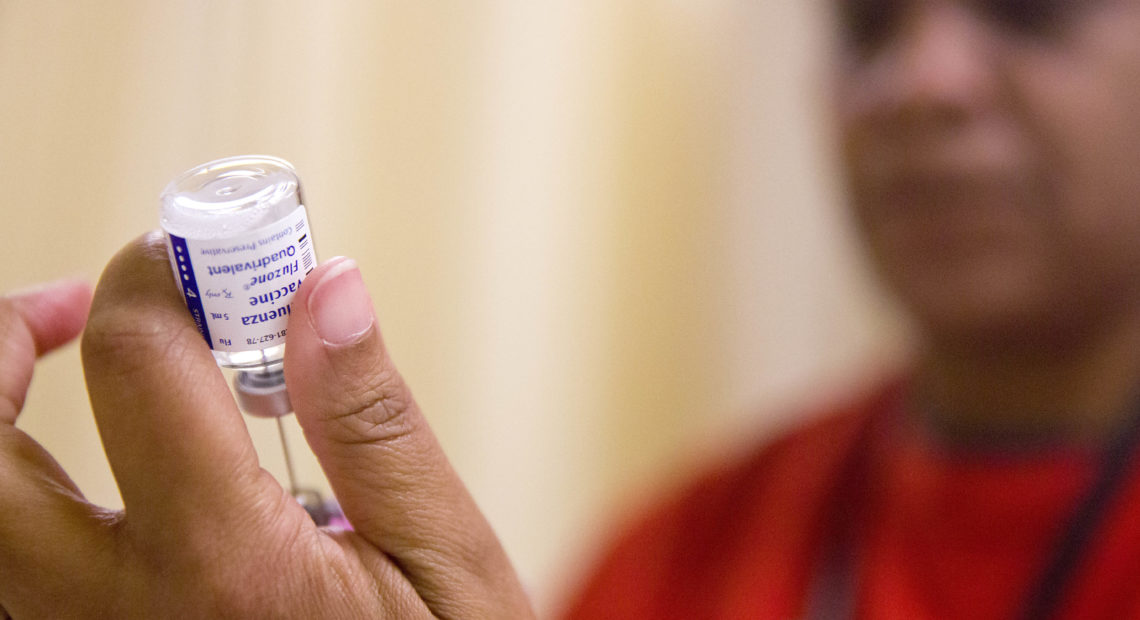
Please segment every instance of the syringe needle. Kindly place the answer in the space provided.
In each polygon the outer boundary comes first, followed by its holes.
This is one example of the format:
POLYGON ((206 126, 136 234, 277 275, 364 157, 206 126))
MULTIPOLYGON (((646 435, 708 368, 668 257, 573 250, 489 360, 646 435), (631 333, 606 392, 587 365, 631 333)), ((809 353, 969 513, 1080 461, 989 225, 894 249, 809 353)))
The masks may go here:
POLYGON ((288 476, 289 490, 291 496, 296 497, 298 489, 296 482, 295 472, 288 443, 283 421, 284 416, 279 416, 276 419, 278 429, 288 476))

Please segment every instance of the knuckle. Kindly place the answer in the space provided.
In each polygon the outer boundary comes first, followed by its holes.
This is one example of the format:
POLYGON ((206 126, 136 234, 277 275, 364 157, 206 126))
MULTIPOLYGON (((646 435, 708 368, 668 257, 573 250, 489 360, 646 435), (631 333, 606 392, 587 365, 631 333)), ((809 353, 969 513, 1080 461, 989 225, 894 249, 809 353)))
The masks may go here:
POLYGON ((325 418, 326 436, 341 444, 391 443, 415 432, 419 425, 419 417, 415 415, 415 404, 408 389, 391 363, 380 362, 369 372, 362 374, 371 380, 360 380, 360 384, 349 389, 332 415, 325 418))

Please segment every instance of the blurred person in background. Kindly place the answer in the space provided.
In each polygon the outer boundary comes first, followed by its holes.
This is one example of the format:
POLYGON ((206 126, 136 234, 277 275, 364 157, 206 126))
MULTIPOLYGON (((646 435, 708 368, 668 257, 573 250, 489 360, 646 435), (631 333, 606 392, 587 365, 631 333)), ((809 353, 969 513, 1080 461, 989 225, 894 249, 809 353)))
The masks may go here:
POLYGON ((1140 618, 1140 461, 1135 454, 1140 433, 1140 114, 1140 2, 1130 0, 836 0, 838 35, 834 63, 834 106, 851 202, 860 231, 879 272, 917 324, 919 345, 912 372, 736 462, 708 474, 640 520, 617 541, 572 607, 568 618, 1046 618, 1140 618))
MULTIPOLYGON (((670 498, 623 533, 567 611, 570 618, 707 618, 1140 617, 1140 463, 1135 454, 1140 424, 1140 110, 1140 0, 836 0, 835 106, 853 208, 876 267, 918 324, 920 342, 912 371, 730 464, 723 465, 670 498)), ((63 283, 6 297, 0 305, 0 493, 9 508, 0 517, 0 603, 15 617, 381 617, 524 618, 532 615, 524 593, 493 533, 451 469, 385 351, 356 263, 336 258, 316 270, 299 291, 290 325, 286 368, 296 413, 355 531, 323 532, 257 464, 239 413, 171 282, 162 238, 151 235, 128 246, 108 266, 93 299, 83 284, 63 283), (37 356, 76 336, 85 325, 83 355, 92 406, 125 503, 122 513, 91 506, 42 448, 13 426, 37 356)))

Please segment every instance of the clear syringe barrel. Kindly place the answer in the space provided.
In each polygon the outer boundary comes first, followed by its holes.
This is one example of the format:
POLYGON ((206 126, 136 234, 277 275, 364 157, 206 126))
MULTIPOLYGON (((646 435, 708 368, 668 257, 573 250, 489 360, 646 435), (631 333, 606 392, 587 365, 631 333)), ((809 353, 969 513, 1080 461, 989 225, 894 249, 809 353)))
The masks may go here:
POLYGON ((161 225, 166 234, 172 267, 191 316, 221 366, 251 372, 279 372, 284 353, 285 334, 293 297, 302 280, 317 264, 298 176, 290 163, 275 157, 252 155, 220 159, 197 166, 172 180, 161 195, 161 225))

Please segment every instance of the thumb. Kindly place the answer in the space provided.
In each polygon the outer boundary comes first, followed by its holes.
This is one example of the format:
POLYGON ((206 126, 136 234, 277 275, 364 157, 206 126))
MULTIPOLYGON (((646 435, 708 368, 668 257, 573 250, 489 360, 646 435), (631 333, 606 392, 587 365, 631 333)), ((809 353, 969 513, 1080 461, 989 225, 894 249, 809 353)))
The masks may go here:
POLYGON ((525 597, 496 537, 448 461, 383 344, 372 306, 356 262, 340 257, 317 268, 304 282, 295 298, 288 331, 285 364, 286 379, 296 415, 349 521, 360 536, 393 558, 437 617, 502 617, 503 610, 525 608, 525 597))

